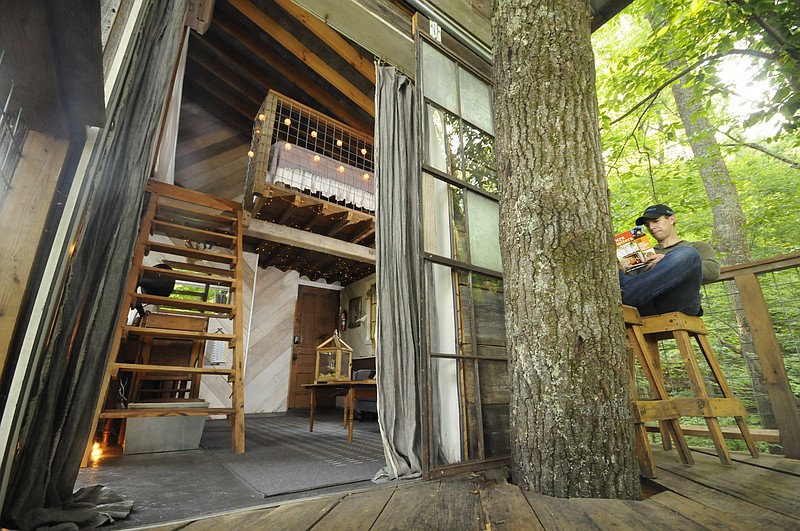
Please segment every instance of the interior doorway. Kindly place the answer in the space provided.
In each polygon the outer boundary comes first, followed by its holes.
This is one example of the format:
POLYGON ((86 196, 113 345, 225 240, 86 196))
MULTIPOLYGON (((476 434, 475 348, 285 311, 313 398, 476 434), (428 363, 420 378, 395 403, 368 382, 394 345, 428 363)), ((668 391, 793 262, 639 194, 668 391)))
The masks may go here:
POLYGON ((316 347, 322 343, 332 335, 338 324, 339 291, 300 285, 298 289, 298 296, 295 311, 292 354, 290 369, 290 378, 287 408, 308 408, 310 399, 309 391, 302 384, 314 383, 314 374, 316 359, 316 347))

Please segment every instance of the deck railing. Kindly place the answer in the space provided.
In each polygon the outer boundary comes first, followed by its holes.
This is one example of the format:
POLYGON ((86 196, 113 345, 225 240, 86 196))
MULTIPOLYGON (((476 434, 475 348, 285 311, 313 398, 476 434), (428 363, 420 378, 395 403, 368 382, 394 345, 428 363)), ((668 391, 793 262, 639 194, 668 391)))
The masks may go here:
POLYGON ((26 128, 22 118, 22 108, 16 105, 14 101, 15 91, 15 81, 9 77, 9 70, 4 64, 5 52, 0 48, 0 209, 11 187, 11 183, 17 164, 21 157, 26 132, 26 128))
MULTIPOLYGON (((720 279, 703 287, 704 319, 714 351, 734 392, 744 403, 748 411, 748 422, 752 427, 756 439, 761 441, 762 448, 771 452, 784 453, 787 457, 800 458, 800 417, 797 410, 800 397, 800 252, 749 263, 723 268, 720 279)), ((667 386, 674 396, 692 396, 677 349, 665 341, 661 353, 667 386)), ((709 375, 706 381, 710 392, 720 394, 709 375)), ((710 439, 692 439, 690 444, 711 445, 710 439)), ((686 434, 702 434, 705 429, 699 426, 686 434)), ((702 419, 693 419, 703 426, 702 419)))

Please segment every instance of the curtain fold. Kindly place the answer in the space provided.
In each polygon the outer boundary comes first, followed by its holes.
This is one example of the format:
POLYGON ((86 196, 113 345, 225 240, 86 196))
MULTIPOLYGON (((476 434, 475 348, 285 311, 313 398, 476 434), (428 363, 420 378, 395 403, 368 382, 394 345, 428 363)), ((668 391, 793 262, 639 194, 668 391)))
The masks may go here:
POLYGON ((421 279, 419 217, 419 174, 417 154, 417 113, 414 88, 410 79, 396 71, 395 67, 378 65, 377 70, 375 140, 375 160, 377 207, 376 211, 377 335, 378 415, 387 465, 377 473, 373 481, 419 477, 421 473, 421 435, 418 381, 421 343, 420 324, 420 285, 421 279))
POLYGON ((64 529, 86 527, 97 521, 99 510, 87 506, 86 499, 72 492, 79 470, 87 440, 94 431, 93 417, 124 294, 148 177, 154 157, 162 106, 168 87, 179 45, 188 0, 152 0, 147 5, 125 75, 123 93, 118 104, 108 112, 107 124, 117 124, 113 131, 107 126, 107 136, 92 177, 94 189, 83 214, 83 225, 70 260, 67 276, 47 342, 36 366, 31 368, 35 380, 25 410, 3 510, 2 524, 23 530, 57 525, 64 529))

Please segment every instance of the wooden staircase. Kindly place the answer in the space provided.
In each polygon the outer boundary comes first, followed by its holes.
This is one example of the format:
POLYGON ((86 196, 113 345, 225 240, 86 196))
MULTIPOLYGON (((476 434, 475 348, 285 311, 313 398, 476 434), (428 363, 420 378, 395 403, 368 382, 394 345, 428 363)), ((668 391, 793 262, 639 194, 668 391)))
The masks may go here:
MULTIPOLYGON (((239 204, 166 184, 152 182, 148 185, 149 199, 141 224, 113 346, 108 358, 105 377, 96 409, 94 426, 105 419, 119 419, 147 417, 226 415, 232 426, 232 449, 237 453, 244 452, 243 322, 242 299, 242 210, 239 204), (164 380, 193 382, 168 389, 170 408, 129 409, 109 398, 109 389, 118 389, 120 376, 130 373, 134 383, 148 375, 151 380, 163 375, 164 380), (143 276, 157 276, 162 279, 187 282, 205 287, 206 294, 211 286, 229 290, 227 300, 222 302, 170 297, 140 293, 137 288, 143 276), (189 316, 203 319, 203 329, 209 318, 230 320, 230 332, 216 332, 178 325, 170 326, 171 321, 180 322, 180 318, 156 320, 160 324, 129 323, 130 310, 138 305, 158 305, 158 315, 189 316), (230 407, 174 407, 174 403, 189 400, 196 402, 200 377, 225 377, 231 386, 230 407), (168 340, 192 345, 200 351, 199 362, 195 366, 159 364, 148 355, 154 343, 168 340), (223 341, 232 351, 230 367, 204 366, 202 352, 206 341, 223 341), (150 253, 159 253, 163 258, 159 261, 172 269, 162 269, 143 264, 150 253)), ((87 445, 84 461, 86 466, 94 441, 92 436, 87 445)), ((129 401, 149 401, 131 395, 129 401)), ((125 391, 132 394, 136 388, 132 385, 125 391)))

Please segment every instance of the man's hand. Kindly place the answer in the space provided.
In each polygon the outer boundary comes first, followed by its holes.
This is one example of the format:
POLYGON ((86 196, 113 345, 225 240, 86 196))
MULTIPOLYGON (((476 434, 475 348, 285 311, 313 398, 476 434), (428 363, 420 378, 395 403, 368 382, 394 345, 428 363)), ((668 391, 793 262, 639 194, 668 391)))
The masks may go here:
POLYGON ((647 269, 651 269, 654 265, 664 258, 665 254, 655 254, 647 259, 646 263, 646 267, 647 269))

